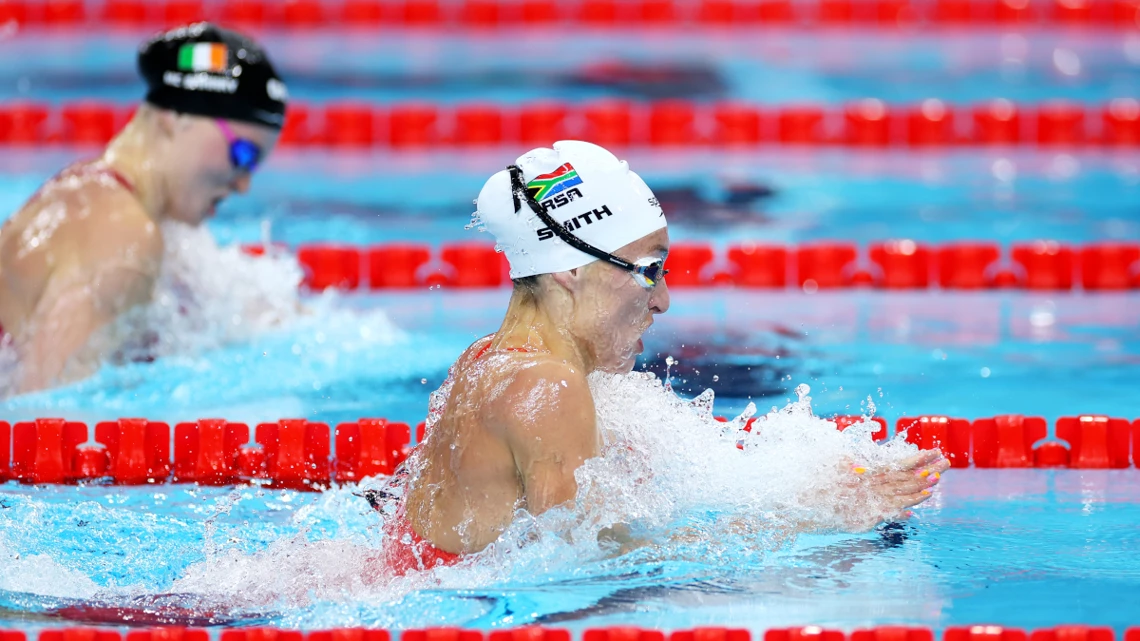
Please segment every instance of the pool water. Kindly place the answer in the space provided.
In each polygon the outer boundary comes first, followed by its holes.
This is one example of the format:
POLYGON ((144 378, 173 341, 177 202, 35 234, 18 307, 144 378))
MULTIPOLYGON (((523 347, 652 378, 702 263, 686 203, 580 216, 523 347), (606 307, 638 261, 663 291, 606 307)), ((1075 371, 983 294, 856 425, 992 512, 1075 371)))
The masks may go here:
POLYGON ((437 585, 354 586, 350 571, 334 567, 333 558, 376 544, 379 518, 348 487, 322 494, 222 488, 2 488, 4 531, 0 552, 7 560, 0 570, 0 612, 32 615, 20 625, 56 625, 59 611, 85 602, 88 608, 68 615, 83 620, 99 620, 91 602, 105 607, 150 605, 157 618, 186 616, 156 600, 137 596, 184 591, 173 603, 215 613, 213 623, 268 624, 309 629, 363 625, 395 629, 455 625, 489 629, 526 624, 556 624, 578 630, 593 626, 634 625, 672 629, 709 625, 762 629, 811 623, 848 629, 875 624, 912 624, 938 628, 982 622, 1029 628, 1079 622, 1124 628, 1136 622, 1129 604, 1139 599, 1136 519, 1140 517, 1140 482, 1133 471, 966 470, 949 472, 935 499, 910 521, 863 535, 808 535, 779 550, 760 555, 724 540, 711 551, 695 544, 675 551, 672 558, 632 557, 584 562, 547 558, 540 567, 522 561, 494 574, 481 567, 455 569, 437 578, 437 585), (189 569, 200 572, 211 566, 209 590, 189 569), (273 549, 272 562, 245 555, 273 549), (261 598, 269 603, 243 607, 232 604, 261 598))
MULTIPOLYGON (((364 625, 402 629, 440 624, 492 628, 531 623, 589 626, 631 624, 677 629, 704 624, 739 626, 917 624, 935 627, 986 622, 1034 628, 1075 621, 1126 628, 1140 599, 1137 522, 1140 477, 1133 471, 973 470, 950 471, 935 496, 911 521, 859 535, 807 535, 787 543, 747 538, 713 527, 724 506, 717 503, 678 514, 676 524, 712 534, 700 543, 663 543, 619 558, 550 546, 381 585, 363 583, 366 552, 380 545, 379 517, 346 487, 322 494, 178 486, 140 488, 0 486, 0 626, 56 625, 61 614, 91 622, 128 607, 184 622, 189 607, 200 624, 262 623, 310 629, 364 625)), ((258 174, 252 194, 227 201, 209 227, 222 246, 183 230, 180 275, 196 283, 199 306, 189 320, 164 318, 160 359, 108 364, 89 380, 51 391, 0 400, 0 417, 10 421, 57 414, 89 423, 130 415, 172 422, 215 416, 252 423, 296 415, 333 424, 371 415, 418 423, 455 357, 473 340, 496 330, 509 291, 437 291, 296 295, 297 265, 245 258, 230 244, 268 239, 291 246, 324 240, 364 245, 402 240, 430 243, 489 239, 466 229, 481 181, 525 150, 507 147, 398 153, 283 149, 258 174), (247 316, 249 307, 276 311, 272 322, 247 316)), ((613 33, 386 34, 382 37, 267 34, 295 97, 312 103, 340 99, 436 102, 686 98, 747 100, 772 105, 809 101, 833 104, 870 96, 901 104, 935 96, 960 105, 1000 96, 1027 103, 1056 98, 1091 104, 1140 93, 1140 37, 1130 32, 829 33, 822 47, 818 33, 613 33)), ((888 419, 927 413, 975 418, 1010 412, 1054 418, 1086 412, 1136 418, 1135 382, 1140 371, 1139 300, 1134 293, 778 292, 673 288, 673 307, 648 334, 641 368, 669 377, 684 397, 715 389, 717 414, 785 406, 799 383, 809 384, 816 415, 874 411, 888 419)), ((1133 151, 994 149, 852 151, 763 147, 753 152, 631 149, 622 153, 656 190, 670 216, 672 238, 726 245, 744 240, 796 243, 826 238, 868 242, 899 236, 937 244, 967 238, 1009 243, 1047 237, 1072 243, 1140 239, 1140 158, 1133 151)), ((0 39, 0 73, 0 98, 60 102, 91 97, 128 103, 141 93, 132 61, 139 34, 18 34, 0 39)), ((0 150, 0 221, 59 168, 97 150, 50 148, 0 150)), ((691 495, 710 489, 711 479, 693 478, 691 495)))

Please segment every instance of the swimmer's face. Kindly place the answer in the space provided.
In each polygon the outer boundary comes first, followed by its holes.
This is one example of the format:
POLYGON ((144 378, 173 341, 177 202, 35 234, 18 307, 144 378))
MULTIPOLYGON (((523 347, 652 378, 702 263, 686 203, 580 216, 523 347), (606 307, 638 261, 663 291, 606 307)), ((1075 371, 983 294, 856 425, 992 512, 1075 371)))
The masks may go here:
MULTIPOLYGON (((622 373, 632 371, 637 357, 643 350, 642 335, 652 324, 655 316, 668 310, 670 302, 668 287, 663 278, 653 289, 644 289, 629 272, 601 261, 596 261, 581 269, 581 283, 575 298, 575 333, 592 346, 598 370, 622 373)), ((667 230, 662 229, 625 246, 613 253, 617 256, 631 262, 647 257, 664 258, 668 252, 669 240, 667 230)))
MULTIPOLYGON (((165 184, 168 197, 166 217, 192 225, 198 225, 216 212, 217 205, 231 194, 248 192, 251 178, 250 172, 234 168, 230 159, 230 143, 215 119, 190 115, 166 113, 169 137, 166 158, 165 184)), ((267 127, 227 119, 226 123, 234 136, 251 141, 261 149, 261 163, 265 160, 276 144, 279 132, 267 127)))

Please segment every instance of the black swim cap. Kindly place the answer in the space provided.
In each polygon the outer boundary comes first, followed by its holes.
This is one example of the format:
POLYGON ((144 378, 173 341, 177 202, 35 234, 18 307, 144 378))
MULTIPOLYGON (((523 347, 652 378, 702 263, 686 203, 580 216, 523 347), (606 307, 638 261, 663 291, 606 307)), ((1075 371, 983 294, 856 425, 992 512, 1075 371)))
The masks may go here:
POLYGON ((203 22, 171 30, 157 36, 140 47, 138 61, 140 73, 148 85, 147 102, 156 106, 183 113, 248 122, 279 129, 283 126, 287 99, 287 90, 262 48, 252 40, 238 33, 203 22))

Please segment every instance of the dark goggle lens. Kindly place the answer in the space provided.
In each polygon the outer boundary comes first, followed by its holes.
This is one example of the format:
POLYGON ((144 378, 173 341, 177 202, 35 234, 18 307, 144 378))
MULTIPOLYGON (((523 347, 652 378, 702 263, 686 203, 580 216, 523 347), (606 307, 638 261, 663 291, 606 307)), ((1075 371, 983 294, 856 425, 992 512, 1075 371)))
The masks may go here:
POLYGON ((643 287, 650 288, 655 286, 667 275, 668 271, 664 269, 664 261, 659 259, 648 262, 638 262, 636 275, 640 277, 638 280, 643 287))
POLYGON ((251 172, 258 166, 260 160, 261 150, 256 144, 244 139, 238 139, 231 142, 230 155, 231 162, 235 169, 251 172))

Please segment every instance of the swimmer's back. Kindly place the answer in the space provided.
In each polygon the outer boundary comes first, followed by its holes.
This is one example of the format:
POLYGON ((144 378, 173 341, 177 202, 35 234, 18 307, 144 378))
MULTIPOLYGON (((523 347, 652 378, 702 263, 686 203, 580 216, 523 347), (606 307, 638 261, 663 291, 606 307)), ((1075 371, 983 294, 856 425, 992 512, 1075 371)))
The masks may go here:
POLYGON ((128 181, 100 162, 74 164, 47 182, 0 229, 0 326, 18 338, 51 318, 50 324, 75 319, 71 340, 82 345, 93 326, 127 308, 145 301, 150 295, 161 259, 162 243, 160 232, 147 215, 128 181))
POLYGON ((439 549, 455 553, 476 552, 495 540, 514 518, 515 511, 523 507, 536 514, 573 497, 576 487, 565 487, 563 465, 570 465, 569 478, 583 459, 596 455, 597 441, 592 404, 584 376, 567 365, 564 360, 542 349, 504 346, 491 347, 494 336, 477 341, 459 358, 450 375, 452 385, 441 415, 416 456, 423 468, 408 494, 407 515, 414 529, 439 549), (581 431, 569 428, 582 423, 576 413, 590 418, 587 428, 581 431), (562 415, 563 431, 548 415, 562 415), (560 442, 566 438, 574 442, 568 449, 560 442), (549 479, 552 466, 557 479, 549 479))
POLYGON ((13 333, 20 333, 42 299, 53 276, 93 276, 101 260, 120 265, 136 265, 145 268, 161 255, 161 237, 134 195, 132 186, 116 173, 96 163, 82 163, 70 167, 48 181, 0 229, 0 323, 13 333))

